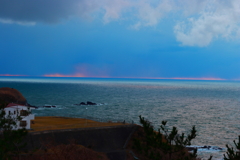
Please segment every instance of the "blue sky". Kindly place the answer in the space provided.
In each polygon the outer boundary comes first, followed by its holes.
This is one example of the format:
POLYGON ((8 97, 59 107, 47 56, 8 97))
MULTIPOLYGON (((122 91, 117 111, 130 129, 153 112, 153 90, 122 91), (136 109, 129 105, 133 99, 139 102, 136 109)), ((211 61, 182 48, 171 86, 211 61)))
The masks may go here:
POLYGON ((227 79, 231 80, 240 79, 240 1, 236 0, 225 1, 221 0, 111 0, 40 0, 10 0, 0 0, 0 57, 1 63, 0 76, 62 76, 89 77, 154 78, 227 79))

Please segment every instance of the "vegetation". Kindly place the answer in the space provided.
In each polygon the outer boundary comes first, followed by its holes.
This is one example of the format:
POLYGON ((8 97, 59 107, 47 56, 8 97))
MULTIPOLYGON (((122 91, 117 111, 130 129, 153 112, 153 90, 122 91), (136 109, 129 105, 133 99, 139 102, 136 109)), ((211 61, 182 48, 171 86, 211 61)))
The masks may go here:
POLYGON ((227 154, 226 156, 224 153, 224 160, 240 160, 240 135, 239 138, 238 142, 234 141, 236 140, 233 141, 236 148, 234 149, 233 147, 229 147, 229 145, 226 145, 227 149, 226 155, 227 154))
POLYGON ((166 159, 167 160, 177 159, 182 160, 187 160, 196 159, 197 154, 197 149, 194 150, 193 153, 188 153, 185 148, 187 145, 191 145, 191 141, 196 137, 196 130, 194 125, 192 128, 190 134, 186 135, 183 132, 180 136, 176 127, 172 127, 172 129, 168 130, 166 125, 168 121, 163 121, 158 130, 158 132, 154 131, 154 128, 148 120, 144 119, 144 117, 139 116, 140 120, 141 125, 142 124, 144 132, 141 138, 135 138, 133 148, 138 152, 143 155, 152 160, 166 159))
MULTIPOLYGON (((143 133, 139 132, 137 136, 135 135, 138 138, 134 138, 134 143, 132 147, 136 152, 141 158, 139 159, 158 160, 193 160, 197 158, 197 149, 193 151, 194 152, 189 154, 185 149, 186 146, 191 145, 191 141, 196 137, 196 130, 194 125, 192 128, 189 135, 185 135, 183 132, 180 136, 176 127, 172 127, 172 129, 168 130, 166 125, 168 121, 163 121, 159 128, 157 133, 151 123, 143 117, 139 116, 143 129, 143 133)), ((238 138, 238 142, 234 141, 233 140, 235 147, 231 147, 228 145, 226 145, 227 149, 226 156, 224 153, 224 160, 240 160, 240 135, 238 138)), ((208 160, 213 159, 211 155, 208 160)))
POLYGON ((6 105, 5 103, 1 103, 0 106, 0 159, 7 159, 11 156, 10 155, 16 154, 14 155, 19 155, 20 151, 26 144, 22 142, 24 138, 27 134, 28 133, 26 129, 25 128, 17 130, 13 130, 13 128, 17 125, 17 121, 21 120, 21 118, 18 114, 16 117, 9 115, 6 116, 6 114, 4 110, 4 108, 6 105))

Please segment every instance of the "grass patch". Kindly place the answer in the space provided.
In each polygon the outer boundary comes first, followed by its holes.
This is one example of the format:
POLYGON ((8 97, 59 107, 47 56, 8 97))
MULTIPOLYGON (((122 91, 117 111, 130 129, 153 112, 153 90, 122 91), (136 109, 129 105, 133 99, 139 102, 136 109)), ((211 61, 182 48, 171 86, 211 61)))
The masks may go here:
POLYGON ((127 125, 120 122, 99 122, 87 119, 80 118, 76 118, 60 117, 47 116, 45 117, 35 117, 35 119, 33 122, 32 120, 31 129, 34 129, 29 132, 45 131, 48 130, 53 130, 68 129, 81 128, 100 127, 112 126, 127 125))

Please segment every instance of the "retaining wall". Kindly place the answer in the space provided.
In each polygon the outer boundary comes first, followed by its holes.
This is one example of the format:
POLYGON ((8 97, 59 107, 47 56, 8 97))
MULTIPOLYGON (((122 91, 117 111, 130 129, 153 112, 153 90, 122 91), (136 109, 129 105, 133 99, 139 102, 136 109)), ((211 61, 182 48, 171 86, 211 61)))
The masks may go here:
POLYGON ((26 149, 31 149, 35 148, 44 147, 44 143, 49 141, 53 141, 56 145, 61 144, 69 144, 72 139, 76 143, 82 145, 86 147, 89 147, 96 151, 105 152, 111 152, 113 151, 122 149, 128 138, 135 129, 138 126, 134 125, 125 125, 123 126, 104 127, 96 128, 75 129, 61 130, 48 131, 40 132, 31 132, 26 139, 27 143, 26 149))

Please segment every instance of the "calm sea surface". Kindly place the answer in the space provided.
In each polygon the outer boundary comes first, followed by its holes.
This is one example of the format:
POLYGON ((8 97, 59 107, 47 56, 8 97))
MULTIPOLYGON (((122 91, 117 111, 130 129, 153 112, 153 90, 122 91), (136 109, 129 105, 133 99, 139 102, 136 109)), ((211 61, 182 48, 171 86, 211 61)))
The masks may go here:
MULTIPOLYGON (((42 106, 46 104, 57 105, 57 108, 42 108, 33 111, 36 116, 51 116, 84 117, 97 120, 125 121, 133 121, 138 124, 138 116, 141 115, 151 121, 157 129, 162 120, 167 120, 169 125, 178 127, 179 131, 187 133, 194 124, 198 132, 197 140, 194 140, 193 145, 201 146, 208 145, 225 148, 225 144, 229 144, 240 135, 240 82, 214 81, 197 81, 163 80, 145 80, 123 79, 98 79, 76 78, 16 78, 0 77, 0 87, 9 87, 17 89, 23 94, 30 104, 38 106, 42 106), (98 106, 77 106, 73 104, 87 101, 96 102, 98 106)), ((225 151, 206 150, 198 153, 200 157, 206 157, 211 154, 214 155, 214 158, 220 159, 225 151)))

